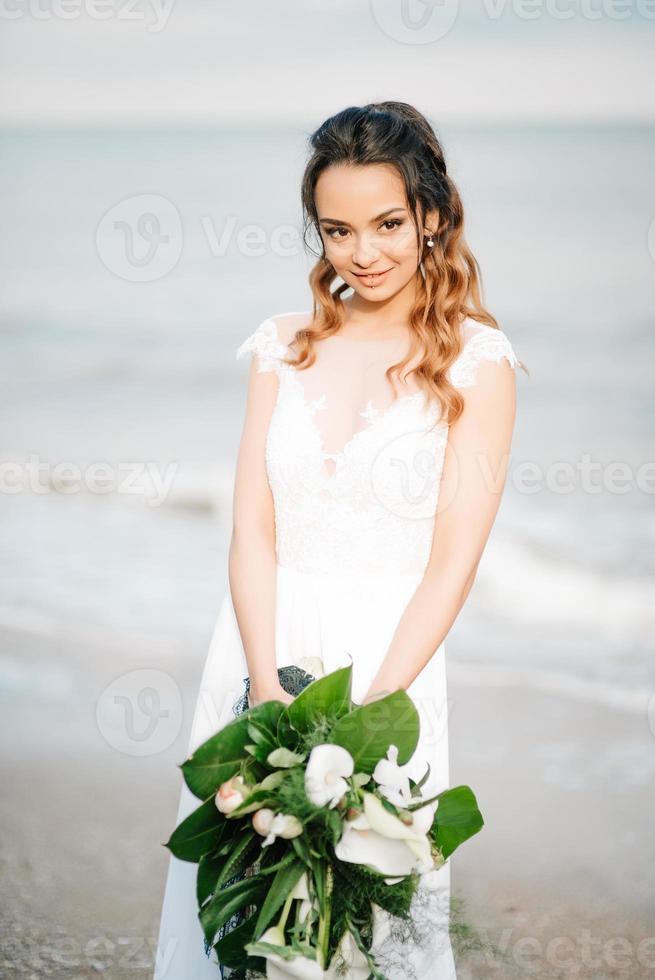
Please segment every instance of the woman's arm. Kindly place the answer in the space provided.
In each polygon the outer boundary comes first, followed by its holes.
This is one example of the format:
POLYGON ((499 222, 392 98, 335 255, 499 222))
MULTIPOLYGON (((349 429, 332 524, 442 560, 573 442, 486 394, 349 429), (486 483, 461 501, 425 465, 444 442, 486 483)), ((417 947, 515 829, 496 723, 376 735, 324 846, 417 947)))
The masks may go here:
POLYGON ((275 637, 276 603, 276 566, 274 506, 265 466, 265 446, 266 436, 276 397, 278 380, 275 371, 258 372, 257 355, 251 361, 245 418, 237 459, 233 503, 233 524, 228 563, 229 581, 233 604, 248 666, 251 700, 256 703, 270 699, 291 700, 279 683, 276 664, 275 637))
POLYGON ((401 617, 386 655, 368 690, 365 701, 399 689, 406 689, 426 665, 445 638, 467 598, 499 507, 507 473, 516 408, 515 373, 507 360, 483 361, 477 367, 476 384, 461 393, 465 399, 464 411, 450 429, 440 489, 431 553, 424 576, 401 617))

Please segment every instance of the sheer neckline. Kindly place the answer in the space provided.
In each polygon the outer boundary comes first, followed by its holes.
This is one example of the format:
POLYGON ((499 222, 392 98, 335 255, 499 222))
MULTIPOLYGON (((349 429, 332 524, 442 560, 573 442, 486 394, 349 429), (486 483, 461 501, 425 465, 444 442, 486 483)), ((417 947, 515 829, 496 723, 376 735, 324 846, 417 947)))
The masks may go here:
POLYGON ((327 393, 323 393, 316 399, 308 400, 305 389, 296 369, 290 367, 288 374, 298 393, 303 409, 306 413, 315 435, 322 463, 322 474, 326 480, 334 479, 338 474, 340 467, 352 452, 362 438, 369 434, 374 426, 384 421, 401 406, 416 403, 420 405, 425 399, 425 393, 422 389, 399 396, 385 407, 375 407, 370 398, 364 407, 358 410, 358 416, 364 418, 367 424, 361 428, 354 431, 338 451, 332 452, 325 449, 325 437, 315 418, 316 411, 329 409, 327 393), (329 470, 327 466, 328 461, 332 461, 334 469, 329 470))
MULTIPOLYGON (((322 463, 322 475, 328 481, 336 477, 342 464, 353 451, 360 441, 364 437, 401 407, 416 404, 420 405, 426 401, 426 392, 420 388, 402 395, 397 395, 391 402, 382 406, 374 405, 371 398, 357 410, 357 417, 365 419, 366 423, 363 427, 353 431, 339 450, 333 452, 325 448, 325 437, 315 417, 316 412, 329 410, 327 391, 322 391, 318 397, 310 398, 300 377, 300 371, 291 365, 284 365, 286 373, 298 394, 302 409, 306 413, 316 439, 322 463), (333 469, 328 469, 328 464, 331 460, 333 469)), ((289 346, 281 341, 276 320, 269 319, 278 348, 287 356, 290 352, 289 346)), ((372 341, 354 341, 361 346, 372 341)), ((398 344, 397 338, 393 343, 398 344)))

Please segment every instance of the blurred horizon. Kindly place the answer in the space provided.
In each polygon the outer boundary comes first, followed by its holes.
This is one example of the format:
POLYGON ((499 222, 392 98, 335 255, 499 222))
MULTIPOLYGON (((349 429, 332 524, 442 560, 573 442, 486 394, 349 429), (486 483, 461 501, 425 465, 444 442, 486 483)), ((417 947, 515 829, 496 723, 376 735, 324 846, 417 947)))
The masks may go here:
POLYGON ((65 19, 46 8, 35 17, 26 0, 15 0, 12 8, 2 12, 0 123, 41 122, 64 125, 74 122, 113 123, 222 123, 234 120, 256 126, 270 121, 311 126, 344 107, 388 99, 410 102, 441 123, 523 121, 655 121, 651 68, 655 19, 644 0, 594 0, 579 6, 557 0, 444 0, 425 3, 376 0, 361 5, 323 0, 312 5, 310 18, 301 0, 287 0, 273 7, 258 0, 244 11, 206 0, 165 3, 147 2, 102 4, 106 19, 93 15, 91 0, 69 1, 65 19))

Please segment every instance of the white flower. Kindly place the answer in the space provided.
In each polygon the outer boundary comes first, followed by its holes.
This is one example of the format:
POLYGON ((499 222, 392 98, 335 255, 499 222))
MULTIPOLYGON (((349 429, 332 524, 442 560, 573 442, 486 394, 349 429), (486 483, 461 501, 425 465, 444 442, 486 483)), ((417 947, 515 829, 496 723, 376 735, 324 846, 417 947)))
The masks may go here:
POLYGON ((308 877, 306 872, 303 872, 292 892, 292 897, 301 901, 299 913, 299 920, 304 923, 312 908, 312 902, 310 899, 308 884, 308 877))
POLYGON ((414 870, 422 873, 434 867, 430 842, 423 828, 431 826, 432 820, 427 824, 427 815, 422 812, 426 807, 414 813, 411 826, 406 825, 393 814, 388 811, 374 794, 364 792, 364 811, 351 821, 346 821, 341 838, 334 850, 339 859, 352 863, 365 865, 386 876, 396 877, 409 875, 414 870))
MULTIPOLYGON (((365 958, 357 946, 350 932, 346 931, 343 936, 327 970, 323 970, 318 960, 314 960, 299 954, 288 960, 273 952, 261 954, 265 956, 267 965, 266 976, 269 980, 343 980, 344 975, 340 970, 344 960, 347 967, 346 975, 351 980, 368 980, 370 971, 365 958)), ((279 926, 268 928, 259 941, 272 943, 277 946, 285 946, 284 937, 279 926)))
POLYGON ((409 776, 397 765, 398 749, 396 745, 390 745, 387 751, 387 758, 379 760, 373 772, 373 778, 378 783, 381 794, 391 802, 400 807, 406 807, 412 800, 409 782, 409 776))
POLYGON ((274 816, 270 824, 268 833, 265 839, 262 843, 262 847, 272 844, 277 836, 286 839, 290 839, 299 836, 303 831, 303 826, 296 816, 277 812, 274 816))
POLYGON ((253 827, 257 833, 263 836, 267 836, 270 832, 272 823, 275 815, 273 810, 263 807, 258 810, 253 814, 252 819, 253 827))
POLYGON ((345 777, 352 776, 354 769, 354 762, 352 757, 346 749, 340 746, 331 744, 322 744, 314 747, 310 754, 305 773, 305 789, 308 797, 316 806, 324 806, 335 807, 348 789, 345 777))
POLYGON ((364 956, 357 945, 351 933, 346 929, 332 958, 330 966, 324 975, 325 980, 336 980, 345 976, 350 980, 368 980, 371 974, 370 969, 364 956), (348 971, 344 974, 340 970, 344 960, 348 971))
POLYGON ((220 812, 227 815, 237 808, 244 800, 248 793, 247 788, 241 776, 233 776, 231 779, 221 784, 215 796, 215 805, 220 812))
MULTIPOLYGON (((323 980, 325 974, 318 961, 299 954, 287 960, 278 954, 273 952, 257 954, 262 955, 266 958, 266 977, 270 980, 308 980, 323 980)), ((266 930, 261 937, 260 941, 270 943, 277 946, 285 946, 284 934, 278 925, 266 930)))

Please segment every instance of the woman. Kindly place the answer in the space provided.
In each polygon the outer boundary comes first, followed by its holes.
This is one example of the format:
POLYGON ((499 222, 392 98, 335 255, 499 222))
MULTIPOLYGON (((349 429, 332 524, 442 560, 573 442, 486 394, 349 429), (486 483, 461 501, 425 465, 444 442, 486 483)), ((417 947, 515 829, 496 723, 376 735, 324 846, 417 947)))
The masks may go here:
MULTIPOLYGON (((468 595, 501 499, 515 416, 515 354, 506 336, 481 304, 478 266, 463 238, 463 204, 447 172, 441 145, 426 118, 406 103, 384 102, 344 110, 323 123, 310 139, 312 152, 301 184, 305 230, 314 229, 323 249, 310 277, 314 309, 269 317, 241 344, 236 357, 252 355, 245 420, 236 468, 229 584, 212 640, 193 724, 189 753, 230 720, 246 674, 250 680, 250 703, 291 699, 278 680, 277 668, 295 663, 316 677, 352 662, 354 701, 363 702, 402 688, 413 698, 421 718, 421 738, 407 773, 417 780, 431 767, 424 793, 431 795, 449 786, 445 655, 444 640, 468 595)), ((387 922, 375 951, 385 976, 450 980, 456 975, 448 933, 449 863, 423 877, 411 925, 387 922)), ((195 866, 171 859, 161 926, 156 980, 201 980, 217 977, 219 967, 205 956, 195 901, 195 866)), ((198 803, 183 785, 178 824, 198 803)))

